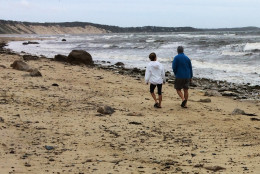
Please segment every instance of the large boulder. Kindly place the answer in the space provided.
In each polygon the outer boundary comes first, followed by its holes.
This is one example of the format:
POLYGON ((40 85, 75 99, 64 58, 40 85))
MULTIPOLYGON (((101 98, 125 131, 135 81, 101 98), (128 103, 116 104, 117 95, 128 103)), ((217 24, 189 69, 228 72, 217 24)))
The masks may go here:
POLYGON ((17 60, 13 62, 14 63, 10 65, 12 68, 17 70, 24 71, 30 71, 31 69, 29 65, 24 62, 20 60, 17 60))
POLYGON ((93 63, 92 56, 87 52, 83 50, 73 50, 69 55, 67 61, 72 64, 78 64, 93 65, 93 63))
POLYGON ((55 55, 54 60, 54 61, 67 62, 67 59, 68 57, 64 55, 58 54, 59 55, 55 55))

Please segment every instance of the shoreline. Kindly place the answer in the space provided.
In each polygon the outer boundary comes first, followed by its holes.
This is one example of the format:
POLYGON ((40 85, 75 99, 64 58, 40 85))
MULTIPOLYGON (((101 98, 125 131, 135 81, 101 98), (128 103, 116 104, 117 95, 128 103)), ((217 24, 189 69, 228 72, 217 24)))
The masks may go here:
MULTIPOLYGON (((236 100, 256 100, 260 101, 260 85, 240 84, 233 83, 225 81, 222 81, 204 78, 193 77, 193 83, 191 84, 191 88, 201 90, 211 91, 210 92, 209 96, 215 95, 220 96, 220 95, 228 97, 231 97, 236 100)), ((111 65, 103 65, 102 62, 107 62, 105 61, 94 61, 95 65, 102 69, 117 72, 120 74, 125 75, 136 76, 136 78, 139 78, 144 77, 144 71, 146 70, 142 70, 138 68, 125 68, 123 63, 123 66, 111 65)), ((19 40, 23 41, 32 40, 36 40, 33 38, 16 38, 1 37, 0 35, 0 42, 3 42, 3 38, 4 38, 4 41, 14 41, 19 40)), ((175 77, 168 71, 167 73, 166 71, 167 82, 171 84, 175 83, 174 82, 175 77)), ((6 50, 11 54, 16 54, 20 55, 20 53, 16 53, 11 50, 6 50)), ((30 55, 30 54, 25 53, 25 55, 30 55)), ((36 56, 34 57, 39 57, 40 58, 40 56, 36 56)), ((54 59, 52 58, 47 58, 50 59, 54 59)))
POLYGON ((256 100, 251 101, 235 100, 229 97, 217 96, 205 96, 206 91, 198 89, 189 89, 190 97, 187 110, 180 107, 180 100, 175 91, 172 84, 168 83, 163 86, 163 101, 161 110, 154 108, 152 99, 149 93, 149 87, 143 83, 143 78, 139 69, 125 70, 121 72, 113 67, 93 66, 94 67, 72 65, 43 58, 26 61, 30 66, 39 69, 43 77, 30 77, 27 72, 11 69, 10 64, 17 60, 23 60, 22 56, 10 52, 2 53, 0 48, 0 80, 2 86, 0 90, 0 132, 1 136, 0 145, 0 172, 5 173, 101 173, 215 173, 228 173, 232 174, 247 173, 258 174, 260 170, 259 160, 260 142, 259 132, 260 110, 260 102, 256 100), (109 115, 101 114, 96 111, 106 105, 111 107, 116 111, 109 115), (233 114, 234 109, 238 108, 257 116, 250 116, 239 113, 233 114))

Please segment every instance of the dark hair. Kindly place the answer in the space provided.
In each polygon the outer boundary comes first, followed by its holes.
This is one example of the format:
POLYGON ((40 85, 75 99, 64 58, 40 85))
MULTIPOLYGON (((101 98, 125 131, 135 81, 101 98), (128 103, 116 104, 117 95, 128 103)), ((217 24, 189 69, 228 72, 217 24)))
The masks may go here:
POLYGON ((149 59, 152 61, 155 61, 156 57, 156 54, 154 52, 149 55, 149 59))
POLYGON ((179 53, 183 53, 184 52, 184 48, 182 46, 178 46, 177 51, 179 53))

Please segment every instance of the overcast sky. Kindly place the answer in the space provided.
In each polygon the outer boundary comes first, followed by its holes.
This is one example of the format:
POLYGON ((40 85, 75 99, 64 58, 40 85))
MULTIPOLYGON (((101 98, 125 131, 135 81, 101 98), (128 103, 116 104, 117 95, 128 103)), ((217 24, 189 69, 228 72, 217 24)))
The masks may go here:
POLYGON ((76 21, 97 23, 101 24, 114 25, 123 27, 152 26, 179 27, 189 26, 199 28, 241 27, 250 26, 255 26, 260 27, 260 0, 0 0, 0 19, 8 20, 38 22, 69 22, 76 21))

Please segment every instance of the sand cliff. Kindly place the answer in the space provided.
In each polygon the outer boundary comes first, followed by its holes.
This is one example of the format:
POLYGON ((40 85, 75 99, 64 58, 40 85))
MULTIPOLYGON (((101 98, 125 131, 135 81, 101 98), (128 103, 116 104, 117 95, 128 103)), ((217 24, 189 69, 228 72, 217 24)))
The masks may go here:
POLYGON ((22 23, 16 23, 14 24, 2 24, 0 27, 0 31, 2 31, 2 33, 9 34, 97 34, 107 33, 109 32, 104 29, 95 27, 95 26, 88 25, 82 26, 63 26, 56 24, 58 25, 26 25, 22 23))

